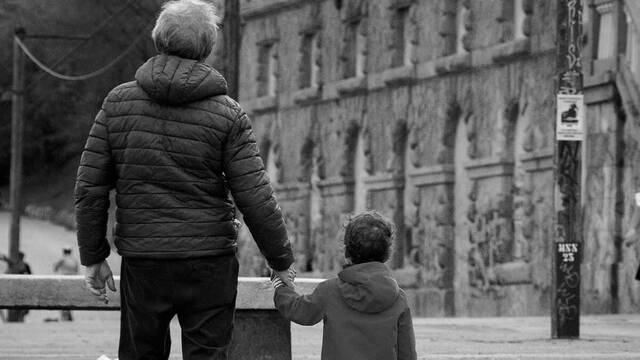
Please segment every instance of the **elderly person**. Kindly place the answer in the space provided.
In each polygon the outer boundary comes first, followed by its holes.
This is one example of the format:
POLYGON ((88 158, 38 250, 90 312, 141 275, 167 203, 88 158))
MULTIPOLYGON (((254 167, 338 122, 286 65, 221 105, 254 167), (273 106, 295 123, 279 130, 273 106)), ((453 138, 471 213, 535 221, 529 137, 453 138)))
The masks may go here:
POLYGON ((121 327, 119 349, 119 359, 168 359, 170 349, 169 322, 177 314, 182 330, 183 359, 225 359, 232 332, 237 284, 238 262, 236 258, 237 234, 234 200, 255 240, 270 266, 286 279, 293 257, 282 215, 263 165, 249 119, 237 103, 227 96, 226 82, 218 72, 204 63, 216 41, 219 18, 213 5, 201 0, 182 0, 166 2, 151 33, 159 55, 151 58, 137 70, 134 81, 119 85, 108 94, 95 120, 80 162, 75 190, 77 225, 81 263, 86 266, 86 281, 91 293, 108 302, 105 286, 115 291, 112 274, 106 259, 110 252, 106 234, 110 189, 116 189, 116 209, 115 246, 123 257, 121 271, 121 327))

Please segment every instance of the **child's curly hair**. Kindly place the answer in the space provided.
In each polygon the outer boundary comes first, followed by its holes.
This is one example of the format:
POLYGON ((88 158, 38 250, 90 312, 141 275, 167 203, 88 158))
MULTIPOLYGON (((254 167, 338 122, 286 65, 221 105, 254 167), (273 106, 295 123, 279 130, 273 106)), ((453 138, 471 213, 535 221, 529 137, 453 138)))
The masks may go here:
POLYGON ((349 258, 353 264, 369 262, 385 262, 389 259, 391 252, 391 248, 395 234, 395 226, 391 221, 376 211, 366 211, 351 218, 345 228, 344 244, 345 246, 345 257, 349 258))

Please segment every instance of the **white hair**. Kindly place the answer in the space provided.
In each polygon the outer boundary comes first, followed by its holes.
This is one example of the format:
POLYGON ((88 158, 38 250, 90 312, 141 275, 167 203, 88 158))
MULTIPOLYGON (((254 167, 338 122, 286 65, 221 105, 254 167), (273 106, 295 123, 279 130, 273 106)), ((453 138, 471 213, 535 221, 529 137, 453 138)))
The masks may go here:
POLYGON ((210 54, 217 39, 218 31, 218 25, 221 19, 217 12, 217 8, 211 3, 201 0, 174 0, 165 3, 157 19, 151 35, 157 50, 161 53, 196 60, 203 60, 210 54))

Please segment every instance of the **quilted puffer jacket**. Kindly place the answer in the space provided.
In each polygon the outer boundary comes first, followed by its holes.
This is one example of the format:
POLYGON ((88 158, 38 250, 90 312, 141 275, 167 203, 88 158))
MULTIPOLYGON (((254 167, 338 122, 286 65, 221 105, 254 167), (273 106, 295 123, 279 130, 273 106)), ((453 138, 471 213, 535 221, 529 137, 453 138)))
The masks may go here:
POLYGON ((75 193, 77 235, 82 265, 96 264, 107 257, 110 250, 106 236, 110 189, 116 188, 116 225, 114 233, 116 249, 122 256, 156 258, 189 258, 234 253, 236 249, 235 202, 260 249, 271 267, 283 271, 294 261, 282 215, 263 165, 249 119, 237 103, 226 95, 226 82, 218 72, 204 63, 166 55, 157 55, 138 68, 135 81, 120 85, 109 93, 92 126, 78 169, 75 193))

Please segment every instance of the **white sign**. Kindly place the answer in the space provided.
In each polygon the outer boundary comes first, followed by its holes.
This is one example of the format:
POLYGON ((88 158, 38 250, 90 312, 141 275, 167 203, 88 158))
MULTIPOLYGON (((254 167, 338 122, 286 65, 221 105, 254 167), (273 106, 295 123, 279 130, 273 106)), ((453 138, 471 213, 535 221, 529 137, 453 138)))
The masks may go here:
POLYGON ((640 207, 640 193, 635 193, 635 198, 636 206, 640 207))
POLYGON ((557 94, 556 137, 558 141, 583 141, 584 139, 585 128, 584 105, 583 95, 579 95, 557 94))

